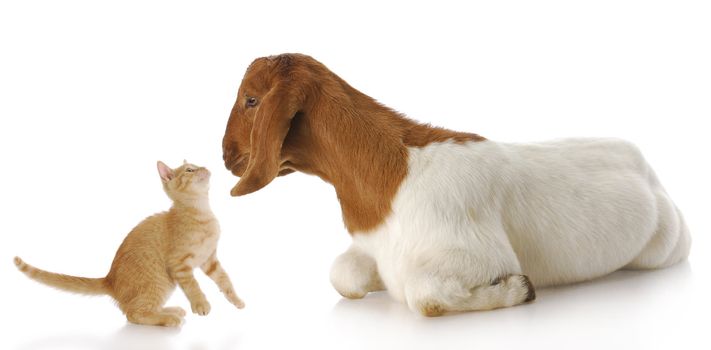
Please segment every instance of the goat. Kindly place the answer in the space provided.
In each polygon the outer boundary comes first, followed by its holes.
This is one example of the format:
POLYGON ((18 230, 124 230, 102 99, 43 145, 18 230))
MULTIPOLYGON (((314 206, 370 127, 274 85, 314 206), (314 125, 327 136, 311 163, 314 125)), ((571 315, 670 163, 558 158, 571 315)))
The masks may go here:
POLYGON ((316 175, 335 187, 346 227, 352 237, 352 246, 335 260, 330 275, 334 288, 346 298, 363 298, 368 292, 386 289, 394 298, 407 304, 411 310, 431 317, 454 311, 485 310, 521 304, 535 299, 534 285, 541 287, 589 280, 623 268, 646 269, 667 267, 687 258, 692 242, 684 219, 635 145, 622 140, 578 138, 527 144, 498 143, 472 133, 457 132, 415 122, 361 93, 313 58, 298 53, 257 58, 247 69, 229 118, 223 142, 223 156, 227 169, 241 178, 230 194, 242 196, 263 188, 276 177, 296 171, 316 175))

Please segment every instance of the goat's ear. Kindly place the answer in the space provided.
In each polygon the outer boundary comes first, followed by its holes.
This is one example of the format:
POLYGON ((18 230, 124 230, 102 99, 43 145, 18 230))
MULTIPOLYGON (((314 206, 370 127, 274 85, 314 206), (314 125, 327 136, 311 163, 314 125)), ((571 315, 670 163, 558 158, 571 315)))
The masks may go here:
POLYGON ((256 112, 254 123, 251 133, 251 148, 248 166, 240 180, 231 190, 231 196, 239 196, 255 192, 270 183, 278 174, 281 160, 280 155, 283 142, 289 130, 292 118, 302 108, 304 101, 303 93, 292 81, 288 83, 279 83, 264 96, 256 112))

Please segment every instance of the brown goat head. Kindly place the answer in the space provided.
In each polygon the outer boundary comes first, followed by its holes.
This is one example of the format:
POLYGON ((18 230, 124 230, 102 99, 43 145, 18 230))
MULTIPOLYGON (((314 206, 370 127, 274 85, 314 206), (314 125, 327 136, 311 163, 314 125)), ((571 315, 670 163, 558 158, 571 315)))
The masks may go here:
POLYGON ((294 171, 287 167, 282 156, 282 148, 293 118, 308 107, 307 100, 313 79, 312 66, 320 64, 308 56, 297 54, 286 54, 256 59, 248 68, 238 92, 238 96, 230 115, 223 141, 223 157, 226 167, 241 179, 231 192, 233 196, 245 195, 258 190, 270 183, 277 175, 283 175, 294 171))

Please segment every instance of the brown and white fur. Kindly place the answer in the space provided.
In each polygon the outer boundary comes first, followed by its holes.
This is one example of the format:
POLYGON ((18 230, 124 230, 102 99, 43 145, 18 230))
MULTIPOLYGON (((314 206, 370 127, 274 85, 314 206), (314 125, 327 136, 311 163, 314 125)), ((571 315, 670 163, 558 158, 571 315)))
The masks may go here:
POLYGON ((286 54, 256 59, 246 71, 223 138, 223 155, 226 167, 241 178, 231 192, 235 197, 259 190, 278 176, 297 171, 317 175, 334 186, 341 205, 344 222, 354 244, 333 263, 330 282, 346 298, 360 298, 369 292, 384 289, 414 310, 430 317, 451 311, 483 310, 515 305, 535 299, 534 287, 570 283, 596 278, 622 268, 657 268, 671 265, 687 257, 691 240, 683 218, 638 150, 626 141, 610 139, 570 139, 532 144, 510 144, 491 141, 475 134, 458 132, 416 123, 355 89, 315 59, 301 54, 286 54))
POLYGON ((34 280, 62 290, 83 294, 112 296, 131 323, 167 326, 180 326, 186 311, 179 307, 164 307, 165 302, 178 284, 189 300, 193 312, 200 315, 208 315, 210 306, 193 275, 193 269, 199 267, 216 283, 229 301, 240 309, 245 305, 236 294, 228 276, 215 255, 220 232, 219 225, 209 206, 208 194, 210 173, 207 169, 186 162, 175 170, 158 161, 158 169, 164 189, 173 202, 170 210, 147 218, 134 228, 119 247, 109 272, 105 278, 88 278, 71 276, 49 272, 33 267, 16 257, 15 262, 18 269, 34 280))

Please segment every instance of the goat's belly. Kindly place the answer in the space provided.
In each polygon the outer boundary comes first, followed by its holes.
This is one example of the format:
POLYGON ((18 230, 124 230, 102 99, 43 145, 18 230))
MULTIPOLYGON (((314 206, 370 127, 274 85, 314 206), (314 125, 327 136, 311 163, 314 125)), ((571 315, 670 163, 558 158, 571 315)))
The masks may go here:
POLYGON ((506 214, 505 225, 510 242, 519 260, 523 273, 528 275, 536 286, 543 286, 577 282, 599 277, 619 269, 629 263, 649 241, 657 226, 657 212, 653 189, 641 176, 617 174, 613 176, 602 176, 598 178, 591 178, 588 186, 555 193, 550 191, 540 196, 531 195, 527 201, 512 203, 506 214))

